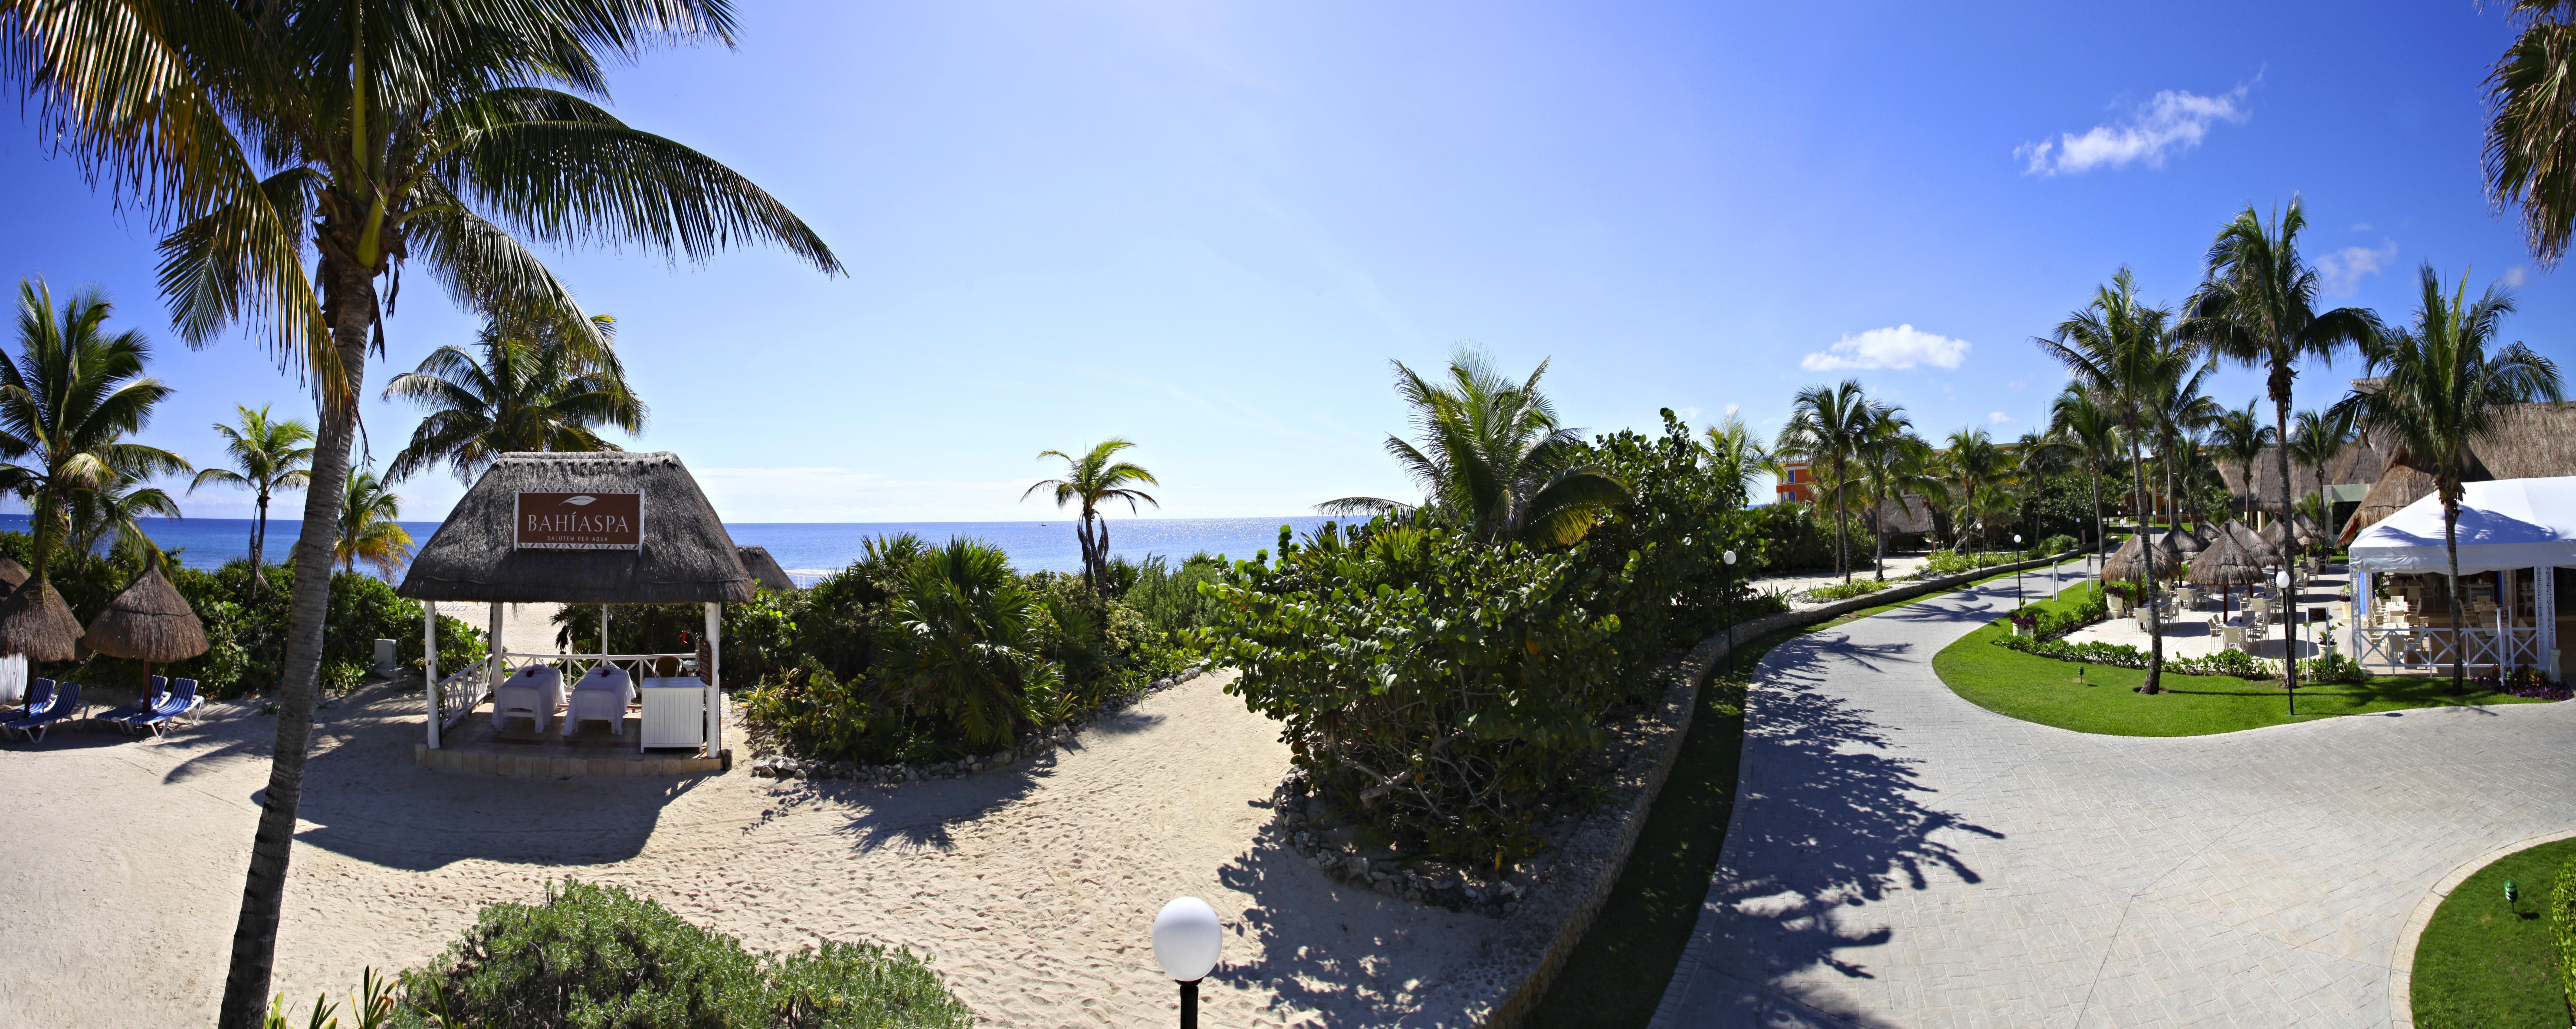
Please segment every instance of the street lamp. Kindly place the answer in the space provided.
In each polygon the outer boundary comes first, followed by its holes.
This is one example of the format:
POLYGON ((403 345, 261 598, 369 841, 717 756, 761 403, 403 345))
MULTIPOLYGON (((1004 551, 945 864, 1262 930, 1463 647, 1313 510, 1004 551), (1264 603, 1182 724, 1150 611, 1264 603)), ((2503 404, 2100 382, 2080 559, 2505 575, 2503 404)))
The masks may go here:
POLYGON ((1723 552, 1721 558, 1728 571, 1722 578, 1722 594, 1724 598, 1724 614, 1727 624, 1728 649, 1730 654, 1735 647, 1734 622, 1732 615, 1732 587, 1731 570, 1737 561, 1737 553, 1731 549, 1723 552))
POLYGON ((2279 586, 2285 630, 2285 690, 2288 694, 2289 714, 2295 715, 2295 675, 2287 674, 2295 669, 2297 637, 2297 621, 2298 611, 2295 598, 2290 593, 2293 577, 2291 568, 2284 564, 2276 574, 2276 582, 2279 586))
MULTIPOLYGON (((2017 561, 2016 578, 2016 611, 2023 607, 2022 571, 2018 566, 2020 562, 2017 561)), ((2016 533, 2012 538, 2018 549, 2023 542, 2024 538, 2021 534, 2016 533)))
POLYGON ((1181 1029, 1197 1029, 1197 984, 1213 969, 1221 953, 1222 931, 1215 911, 1203 901, 1193 897, 1179 897, 1166 904, 1157 915, 1152 935, 1156 959, 1165 974, 1179 984, 1181 1003, 1181 1029))

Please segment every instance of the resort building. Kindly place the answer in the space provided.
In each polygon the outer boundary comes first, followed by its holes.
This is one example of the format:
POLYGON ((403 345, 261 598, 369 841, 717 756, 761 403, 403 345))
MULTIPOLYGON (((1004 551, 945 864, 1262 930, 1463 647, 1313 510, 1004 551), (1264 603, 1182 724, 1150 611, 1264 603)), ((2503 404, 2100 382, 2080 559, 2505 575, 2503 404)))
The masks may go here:
POLYGON ((1775 484, 1775 502, 1813 503, 1816 498, 1815 480, 1808 461, 1804 459, 1785 459, 1779 462, 1780 471, 1775 484))

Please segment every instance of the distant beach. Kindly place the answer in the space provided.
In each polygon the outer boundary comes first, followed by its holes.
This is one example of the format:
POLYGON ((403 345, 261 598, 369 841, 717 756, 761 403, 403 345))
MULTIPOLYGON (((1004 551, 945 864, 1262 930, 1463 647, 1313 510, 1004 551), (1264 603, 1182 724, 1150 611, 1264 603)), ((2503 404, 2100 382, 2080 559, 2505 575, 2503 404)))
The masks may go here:
MULTIPOLYGON (((979 538, 1001 547, 1019 570, 1079 571, 1080 553, 1072 520, 1048 521, 852 523, 728 523, 727 528, 737 544, 763 546, 788 570, 836 570, 859 558, 864 540, 909 532, 935 544, 959 535, 979 538)), ((1276 551, 1278 530, 1284 524, 1301 536, 1333 518, 1302 515, 1266 518, 1116 518, 1109 523, 1112 555, 1139 561, 1156 553, 1176 562, 1200 551, 1246 560, 1262 549, 1276 551)), ((187 567, 211 570, 247 554, 252 520, 215 518, 142 519, 145 533, 187 567)), ((300 522, 272 514, 267 559, 277 563, 292 545, 300 522)), ((440 522, 401 522, 419 544, 428 542, 440 522)), ((28 531, 27 515, 0 513, 0 530, 28 531)))

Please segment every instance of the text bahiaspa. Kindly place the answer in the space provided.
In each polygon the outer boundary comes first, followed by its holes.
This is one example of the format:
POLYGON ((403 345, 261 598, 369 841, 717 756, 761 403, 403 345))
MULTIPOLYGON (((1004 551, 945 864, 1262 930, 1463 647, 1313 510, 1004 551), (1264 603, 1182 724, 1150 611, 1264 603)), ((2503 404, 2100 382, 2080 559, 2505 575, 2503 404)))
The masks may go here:
POLYGON ((593 490, 584 492, 517 492, 513 543, 516 548, 578 550, 603 549, 635 549, 640 548, 643 498, 640 491, 593 490))

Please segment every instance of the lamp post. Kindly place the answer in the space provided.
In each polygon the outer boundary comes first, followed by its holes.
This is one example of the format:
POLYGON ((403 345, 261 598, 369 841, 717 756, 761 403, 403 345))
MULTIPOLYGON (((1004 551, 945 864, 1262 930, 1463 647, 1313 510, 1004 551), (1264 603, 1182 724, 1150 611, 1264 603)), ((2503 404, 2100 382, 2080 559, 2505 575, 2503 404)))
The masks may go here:
MULTIPOLYGON (((2016 573, 2016 608, 2017 612, 2023 605, 2022 571, 2018 566, 2020 562, 2016 561, 2017 566, 2016 573)), ((2012 537, 2018 550, 2023 542, 2024 537, 2017 533, 2012 537)))
POLYGON ((1722 588, 1724 600, 1724 614, 1727 624, 1728 650, 1730 654, 1735 646, 1734 623, 1732 616, 1732 581, 1731 570, 1737 560, 1737 553, 1730 549, 1720 555, 1727 571, 1722 578, 1722 588))
POLYGON ((1215 911, 1203 901, 1193 897, 1179 897, 1164 905, 1155 919, 1152 935, 1156 960, 1166 975, 1178 983, 1180 991, 1181 1029, 1197 1029, 1198 983, 1213 969, 1220 955, 1223 934, 1215 911))
POLYGON ((2295 666, 2287 663, 2296 662, 2297 624, 2297 610, 2295 598, 2289 593, 2293 580, 2292 570, 2285 564, 2276 574, 2276 582, 2280 587, 2285 634, 2285 690, 2288 694, 2288 712, 2295 716, 2295 677, 2286 673, 2295 666))

